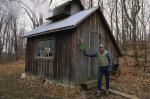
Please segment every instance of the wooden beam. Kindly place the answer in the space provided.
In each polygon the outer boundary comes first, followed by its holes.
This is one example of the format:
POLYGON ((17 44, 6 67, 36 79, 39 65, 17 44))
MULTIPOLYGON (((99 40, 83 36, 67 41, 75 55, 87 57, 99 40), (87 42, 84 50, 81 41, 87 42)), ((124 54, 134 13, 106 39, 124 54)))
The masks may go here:
POLYGON ((110 92, 121 96, 125 97, 129 99, 141 99, 137 97, 138 96, 132 95, 131 95, 124 93, 111 89, 110 88, 110 92))
MULTIPOLYGON (((98 87, 97 86, 97 80, 90 80, 92 81, 88 81, 81 84, 81 87, 84 89, 88 90, 94 88, 98 87)), ((125 97, 129 99, 141 99, 139 98, 138 97, 134 95, 130 95, 125 93, 122 93, 122 92, 111 89, 109 89, 111 93, 125 97)), ((105 88, 103 85, 102 89, 105 90, 105 88)))
POLYGON ((81 84, 81 87, 84 89, 88 90, 94 88, 98 87, 97 86, 97 80, 92 80, 85 82, 81 84))

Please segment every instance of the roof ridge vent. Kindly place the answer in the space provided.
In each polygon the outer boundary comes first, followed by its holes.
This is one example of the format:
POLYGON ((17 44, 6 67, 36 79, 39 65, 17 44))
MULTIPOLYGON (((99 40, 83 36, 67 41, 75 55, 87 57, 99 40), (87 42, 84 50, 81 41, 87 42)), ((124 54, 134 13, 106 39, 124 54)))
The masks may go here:
POLYGON ((53 12, 53 16, 52 16, 46 19, 49 20, 50 20, 54 22, 57 21, 61 20, 70 16, 82 10, 84 10, 84 8, 80 0, 73 0, 69 1, 55 8, 54 8, 53 12))

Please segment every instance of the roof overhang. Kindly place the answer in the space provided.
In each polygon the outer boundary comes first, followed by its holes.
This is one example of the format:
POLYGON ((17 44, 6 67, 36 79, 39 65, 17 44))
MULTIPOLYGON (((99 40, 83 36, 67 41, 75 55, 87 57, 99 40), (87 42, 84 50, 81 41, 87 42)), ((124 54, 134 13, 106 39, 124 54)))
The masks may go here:
POLYGON ((75 28, 75 26, 67 26, 69 27, 64 27, 52 30, 50 30, 38 33, 39 34, 32 34, 28 36, 22 36, 28 38, 30 37, 33 37, 41 35, 48 34, 61 31, 66 30, 70 30, 75 28))

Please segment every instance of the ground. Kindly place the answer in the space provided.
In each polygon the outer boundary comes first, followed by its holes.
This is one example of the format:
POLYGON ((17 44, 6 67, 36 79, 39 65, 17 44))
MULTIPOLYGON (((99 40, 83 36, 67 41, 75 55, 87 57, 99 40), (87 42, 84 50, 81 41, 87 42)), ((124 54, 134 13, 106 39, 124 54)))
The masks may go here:
MULTIPOLYGON (((24 71, 24 61, 23 59, 19 60, 20 61, 4 64, 5 65, 0 65, 0 99, 127 99, 118 95, 112 94, 111 94, 107 96, 103 93, 102 96, 98 97, 95 96, 96 89, 94 89, 87 91, 83 90, 79 90, 79 88, 75 87, 69 87, 65 85, 62 85, 51 82, 45 83, 43 80, 30 75, 27 75, 25 79, 21 79, 20 77, 21 75, 24 71)), ((117 77, 111 77, 111 88, 128 94, 135 95, 140 98, 145 99, 150 99, 150 81, 149 77, 145 77, 143 74, 142 70, 139 68, 139 70, 135 69, 133 65, 131 64, 126 65, 123 63, 120 63, 125 65, 123 66, 122 66, 120 75, 117 77)), ((130 62, 128 63, 133 63, 131 62, 130 62)))
POLYGON ((112 78, 111 86, 112 88, 120 91, 131 95, 135 95, 140 98, 143 99, 150 99, 150 74, 146 74, 144 71, 142 66, 141 65, 139 66, 135 66, 134 63, 133 58, 129 57, 123 57, 127 59, 123 59, 122 57, 121 62, 121 71, 120 75, 117 78, 115 77, 112 78))

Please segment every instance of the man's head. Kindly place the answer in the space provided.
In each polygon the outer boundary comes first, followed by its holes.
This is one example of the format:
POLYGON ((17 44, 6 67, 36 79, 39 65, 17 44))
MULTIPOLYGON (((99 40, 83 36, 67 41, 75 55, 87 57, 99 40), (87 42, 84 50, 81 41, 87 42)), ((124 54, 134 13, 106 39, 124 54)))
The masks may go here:
POLYGON ((103 53, 105 49, 103 45, 101 43, 99 47, 99 52, 102 53, 103 53))

